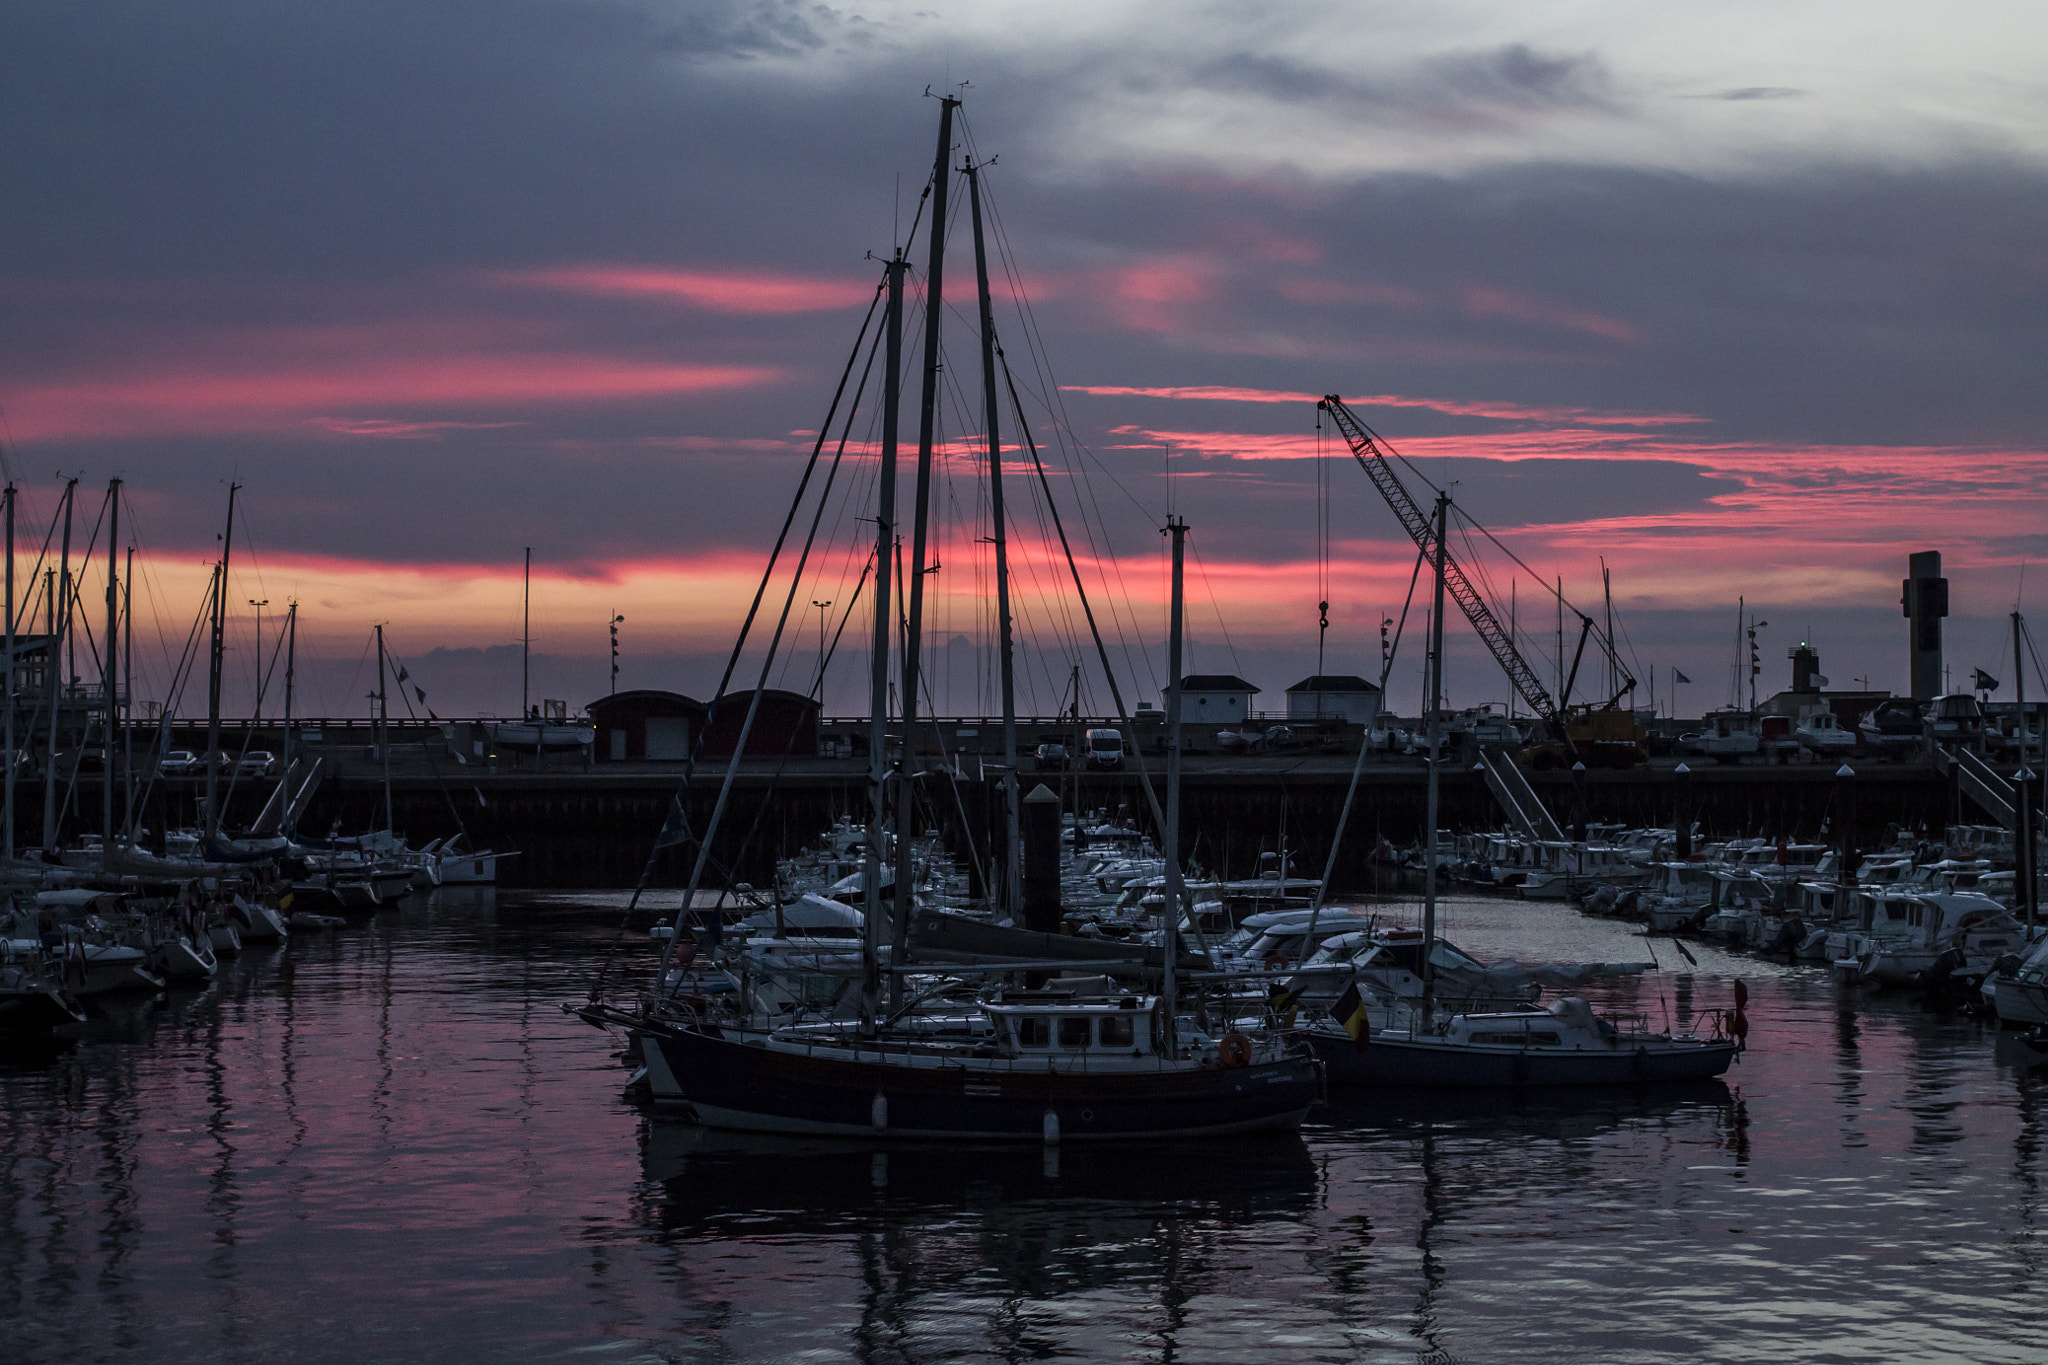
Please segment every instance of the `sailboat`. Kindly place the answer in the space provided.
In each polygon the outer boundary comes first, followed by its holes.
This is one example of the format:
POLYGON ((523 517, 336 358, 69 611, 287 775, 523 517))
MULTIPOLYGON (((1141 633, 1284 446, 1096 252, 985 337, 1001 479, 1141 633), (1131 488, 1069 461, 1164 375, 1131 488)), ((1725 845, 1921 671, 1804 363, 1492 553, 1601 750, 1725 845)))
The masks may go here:
MULTIPOLYGON (((719 1018, 705 1005, 667 994, 672 947, 688 940, 684 923, 712 836, 701 835, 698 864, 669 941, 652 1007, 629 1019, 594 1003, 576 1011, 596 1023, 627 1023, 653 1099, 714 1128, 875 1138, 1045 1142, 1205 1136, 1298 1126, 1322 1092, 1319 1068, 1306 1051, 1274 1035, 1202 1028, 1178 1008, 1174 940, 1178 914, 1168 913, 1159 993, 994 988, 943 1015, 920 1014, 883 983, 906 970, 897 954, 907 940, 911 877, 896 878, 896 940, 885 955, 880 866, 886 848, 885 825, 909 811, 908 773, 895 774, 899 798, 890 812, 886 733, 889 651, 895 635, 887 573, 881 572, 874 596, 874 660, 871 681, 870 808, 861 932, 859 1019, 765 1026, 719 1018)), ((910 607, 902 637, 905 710, 915 699, 940 326, 943 310, 943 251, 956 99, 943 98, 930 204, 924 420, 921 425, 910 607)), ((886 264, 884 416, 877 496, 878 564, 886 568, 896 528, 895 477, 906 256, 900 248, 886 264)), ((1165 837, 1170 899, 1184 902, 1174 841, 1178 814, 1184 522, 1169 519, 1174 555, 1168 730, 1170 741, 1165 837)), ((994 382, 985 261, 978 231, 985 383, 994 382)), ((744 727, 712 820, 724 809, 744 742, 744 727)), ((969 173, 976 226, 980 222, 978 180, 969 173)))
POLYGON ((1446 543, 1450 497, 1439 491, 1434 526, 1435 606, 1430 626, 1427 778, 1421 1002, 1410 1009, 1356 974, 1337 1002, 1302 1031, 1333 1085, 1478 1088, 1701 1080, 1723 1075, 1741 1048, 1739 1034, 1746 1032, 1741 991, 1727 1034, 1717 1027, 1711 1036, 1623 1029, 1595 1014, 1583 998, 1568 995, 1544 1009, 1438 1015, 1436 1009, 1439 774, 1443 752, 1442 676, 1446 543), (1405 1013, 1403 1026, 1384 1026, 1405 1013))
POLYGON ((532 704, 530 697, 530 656, 531 550, 529 546, 525 552, 523 581, 522 634, 522 698, 520 720, 497 723, 493 728, 494 743, 501 750, 535 754, 587 752, 594 742, 595 728, 589 721, 572 722, 554 707, 532 704))

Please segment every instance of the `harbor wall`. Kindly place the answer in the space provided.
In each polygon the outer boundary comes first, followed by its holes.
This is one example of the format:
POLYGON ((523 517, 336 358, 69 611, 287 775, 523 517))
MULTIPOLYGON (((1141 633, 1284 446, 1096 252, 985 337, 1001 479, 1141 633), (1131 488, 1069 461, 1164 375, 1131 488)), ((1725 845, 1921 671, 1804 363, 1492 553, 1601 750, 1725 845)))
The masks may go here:
MULTIPOLYGON (((473 846, 519 851, 499 868, 501 885, 544 887, 632 886, 646 865, 680 778, 680 767, 613 765, 540 771, 395 771, 389 783, 394 826, 417 846, 466 828, 473 846)), ((1230 877, 1253 875, 1259 854, 1286 844, 1304 875, 1319 875, 1351 781, 1351 762, 1337 759, 1251 760, 1190 759, 1184 780, 1182 845, 1202 868, 1230 877)), ((714 849, 712 879, 769 883, 776 860, 800 849, 840 816, 866 817, 865 767, 854 761, 806 760, 800 764, 746 763, 736 780, 714 849)), ((1810 841, 1840 826, 1840 780, 1826 764, 1707 766, 1689 776, 1692 807, 1706 837, 1756 836, 1810 841)), ((1878 848, 1900 829, 1938 834, 1947 823, 1987 819, 1960 798, 1947 779, 1921 763, 1868 763, 1850 780, 1856 845, 1878 848)), ((1341 891, 1372 890, 1374 844, 1413 845, 1424 833, 1425 774, 1419 763, 1370 763, 1362 774, 1335 878, 1341 891)), ((985 859, 1000 840, 994 774, 979 778, 971 764, 961 779, 936 770, 920 779, 920 828, 938 828, 958 855, 973 847, 985 859)), ((1584 773, 1585 818, 1632 826, 1673 823, 1682 779, 1668 767, 1584 773)), ((385 825, 385 783, 380 766, 361 759, 335 766, 299 826, 308 833, 357 832, 385 825)), ((1156 833, 1137 772, 1022 774, 1022 792, 1044 782, 1069 810, 1097 811, 1156 833)), ((1503 818, 1478 773, 1460 769, 1448 772, 1440 789, 1440 829, 1498 829, 1503 818)), ((151 828, 192 827, 200 818, 203 781, 182 779, 156 783, 144 822, 151 828)), ((64 838, 99 828, 98 774, 81 774, 65 811, 64 838)), ((684 804, 690 829, 706 828, 724 775, 720 764, 700 769, 684 804)), ((1575 815, 1573 775, 1531 772, 1531 783, 1567 830, 1575 815)), ((232 830, 254 818, 272 784, 242 782, 228 799, 225 823, 232 830)), ((31 848, 41 839, 42 793, 30 788, 17 795, 17 846, 31 848)), ((690 869, 673 846, 654 856, 654 883, 680 885, 690 869)))
MULTIPOLYGON (((627 886, 639 876, 677 786, 673 773, 624 776, 565 773, 485 776, 452 791, 474 840, 522 852, 500 872, 503 885, 627 886)), ((1290 771, 1189 772, 1183 781, 1181 846, 1204 868, 1226 876, 1252 876, 1260 853, 1285 845, 1319 876, 1351 781, 1347 764, 1290 771)), ((737 781, 712 857, 734 879, 767 885, 776 859, 794 853, 841 816, 865 817, 866 774, 849 771, 745 772, 737 781)), ((1754 836, 1811 841, 1840 828, 1837 778, 1824 766, 1710 768, 1689 777, 1691 808, 1708 837, 1754 836)), ((1851 819, 1857 847, 1878 848, 1899 830, 1939 832, 1949 822, 1986 818, 1959 803, 1948 780, 1923 765, 1871 765, 1852 780, 1851 819)), ((1369 769, 1361 779, 1334 878, 1341 891, 1373 890, 1375 843, 1412 844, 1424 836, 1425 775, 1419 768, 1369 769)), ((972 847, 985 859, 1000 842, 995 780, 932 774, 921 782, 920 827, 938 829, 957 855, 972 847)), ((1583 789, 1588 820, 1633 825, 1671 825, 1682 781, 1669 770, 1587 773, 1583 789)), ((1099 811, 1157 833, 1137 774, 1024 774, 1024 793, 1044 780, 1068 810, 1099 811)), ((356 829, 382 822, 382 787, 379 781, 348 778, 324 787, 307 827, 356 829)), ((1440 829, 1497 829, 1503 818, 1477 774, 1459 773, 1440 784, 1440 829)), ((420 843, 453 827, 450 800, 434 783, 394 781, 398 825, 420 843)), ((1568 830, 1575 810, 1569 773, 1531 774, 1532 784, 1568 830)), ((684 806, 692 830, 706 827, 723 774, 700 773, 684 806)), ((685 881, 689 868, 669 848, 655 861, 658 885, 685 881)))

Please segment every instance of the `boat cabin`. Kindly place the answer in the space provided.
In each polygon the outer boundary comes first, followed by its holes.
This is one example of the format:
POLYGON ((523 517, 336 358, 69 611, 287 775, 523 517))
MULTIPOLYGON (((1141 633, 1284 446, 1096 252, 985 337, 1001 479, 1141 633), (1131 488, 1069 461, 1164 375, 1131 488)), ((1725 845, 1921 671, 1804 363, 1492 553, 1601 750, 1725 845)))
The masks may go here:
POLYGON ((1071 1056, 1090 1053, 1136 1057, 1154 1053, 1159 1023, 1158 1001, 1151 997, 1126 996, 1116 1000, 1003 1001, 983 1006, 991 1021, 997 1045, 1004 1053, 1021 1058, 1071 1056))

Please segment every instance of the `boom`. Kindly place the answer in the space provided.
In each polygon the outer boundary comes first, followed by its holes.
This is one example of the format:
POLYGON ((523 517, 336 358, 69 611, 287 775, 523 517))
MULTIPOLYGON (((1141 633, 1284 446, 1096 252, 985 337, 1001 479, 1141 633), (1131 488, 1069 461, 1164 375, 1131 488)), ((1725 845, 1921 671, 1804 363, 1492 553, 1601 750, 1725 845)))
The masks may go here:
MULTIPOLYGON (((1531 709, 1546 720, 1562 741, 1566 735, 1561 699, 1553 699, 1445 545, 1443 555, 1445 587, 1506 674, 1514 688, 1531 709)), ((1363 469, 1420 550, 1434 559, 1436 532, 1428 516, 1400 482, 1370 432, 1337 395, 1328 395, 1317 405, 1330 416, 1363 469)))

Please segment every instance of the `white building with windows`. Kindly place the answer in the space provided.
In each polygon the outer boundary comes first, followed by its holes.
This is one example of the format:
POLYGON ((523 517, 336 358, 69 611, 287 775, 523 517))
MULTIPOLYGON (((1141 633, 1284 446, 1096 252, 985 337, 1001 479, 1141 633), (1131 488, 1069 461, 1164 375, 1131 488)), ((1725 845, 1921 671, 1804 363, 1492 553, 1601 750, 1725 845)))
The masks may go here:
POLYGON ((1186 675, 1181 681, 1182 703, 1182 720, 1184 724, 1240 724, 1250 716, 1251 700, 1261 689, 1234 675, 1186 675))

